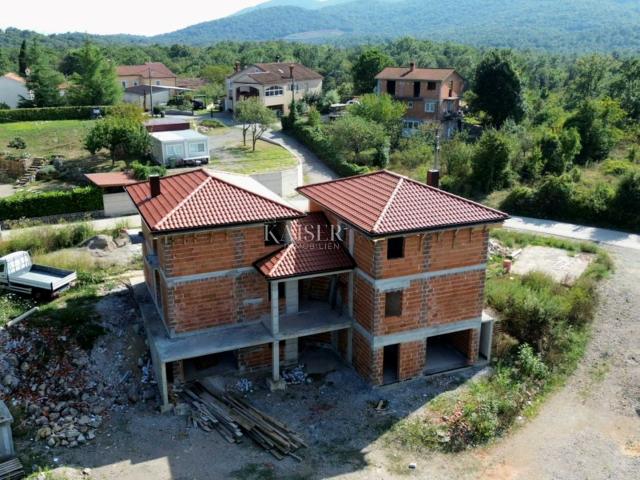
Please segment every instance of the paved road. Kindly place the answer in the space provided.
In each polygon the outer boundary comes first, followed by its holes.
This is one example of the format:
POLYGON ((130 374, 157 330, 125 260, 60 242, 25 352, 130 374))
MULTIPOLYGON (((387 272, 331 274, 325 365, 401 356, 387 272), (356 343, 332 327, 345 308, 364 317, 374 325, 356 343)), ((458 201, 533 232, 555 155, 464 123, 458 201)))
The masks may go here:
POLYGON ((631 249, 640 250, 640 235, 600 228, 583 226, 549 220, 544 220, 525 217, 514 217, 505 222, 505 227, 511 229, 539 233, 548 234, 580 240, 591 241, 608 245, 631 249))

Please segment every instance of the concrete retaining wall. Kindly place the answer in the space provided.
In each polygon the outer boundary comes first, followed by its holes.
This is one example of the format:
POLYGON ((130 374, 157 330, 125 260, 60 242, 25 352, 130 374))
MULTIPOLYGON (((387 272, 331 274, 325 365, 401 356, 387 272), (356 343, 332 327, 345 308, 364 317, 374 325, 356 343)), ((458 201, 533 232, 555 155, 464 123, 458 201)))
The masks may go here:
POLYGON ((295 189, 302 184, 302 165, 297 165, 297 166, 289 169, 280 171, 255 174, 251 175, 251 177, 278 195, 284 198, 289 197, 296 194, 295 189))

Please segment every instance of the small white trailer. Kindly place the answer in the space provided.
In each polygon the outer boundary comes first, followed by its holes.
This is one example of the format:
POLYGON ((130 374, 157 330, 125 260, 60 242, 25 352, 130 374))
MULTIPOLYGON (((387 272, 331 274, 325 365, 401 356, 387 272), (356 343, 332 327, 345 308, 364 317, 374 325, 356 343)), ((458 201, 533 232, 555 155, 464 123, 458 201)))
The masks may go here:
POLYGON ((0 289, 41 297, 54 297, 72 286, 77 278, 76 272, 39 265, 34 265, 28 252, 24 251, 18 251, 0 258, 0 289))

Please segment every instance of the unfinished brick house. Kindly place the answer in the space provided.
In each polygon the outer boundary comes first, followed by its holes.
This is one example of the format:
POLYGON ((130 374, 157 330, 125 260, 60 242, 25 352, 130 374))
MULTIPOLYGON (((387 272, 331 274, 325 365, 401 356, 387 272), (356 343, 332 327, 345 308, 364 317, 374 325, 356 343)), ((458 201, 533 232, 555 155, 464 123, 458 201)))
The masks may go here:
POLYGON ((167 403, 167 383, 197 374, 199 369, 226 362, 241 370, 272 369, 272 381, 279 382, 281 365, 297 363, 299 353, 310 343, 326 345, 334 349, 371 384, 383 384, 476 363, 479 355, 489 358, 493 322, 482 314, 489 227, 500 224, 508 215, 385 170, 298 188, 309 201, 309 213, 299 211, 259 186, 237 181, 230 176, 198 170, 126 187, 143 220, 145 280, 158 310, 158 321, 146 325, 158 381, 167 403))
POLYGON ((425 123, 438 123, 442 125, 443 132, 447 137, 451 137, 455 131, 459 130, 461 121, 460 102, 464 91, 465 81, 453 68, 417 68, 414 62, 408 67, 390 67, 386 68, 376 76, 376 93, 381 94, 386 93, 392 96, 397 100, 404 102, 407 108, 404 124, 404 134, 409 135, 425 123))

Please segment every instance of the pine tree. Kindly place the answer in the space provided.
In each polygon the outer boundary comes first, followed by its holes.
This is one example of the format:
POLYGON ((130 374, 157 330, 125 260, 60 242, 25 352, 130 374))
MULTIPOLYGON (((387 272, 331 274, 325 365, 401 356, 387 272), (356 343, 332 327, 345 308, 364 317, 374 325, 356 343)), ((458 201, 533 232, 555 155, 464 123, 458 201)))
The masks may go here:
POLYGON ((20 76, 26 76, 27 62, 27 44, 26 40, 23 40, 20 49, 18 59, 18 68, 20 76))

